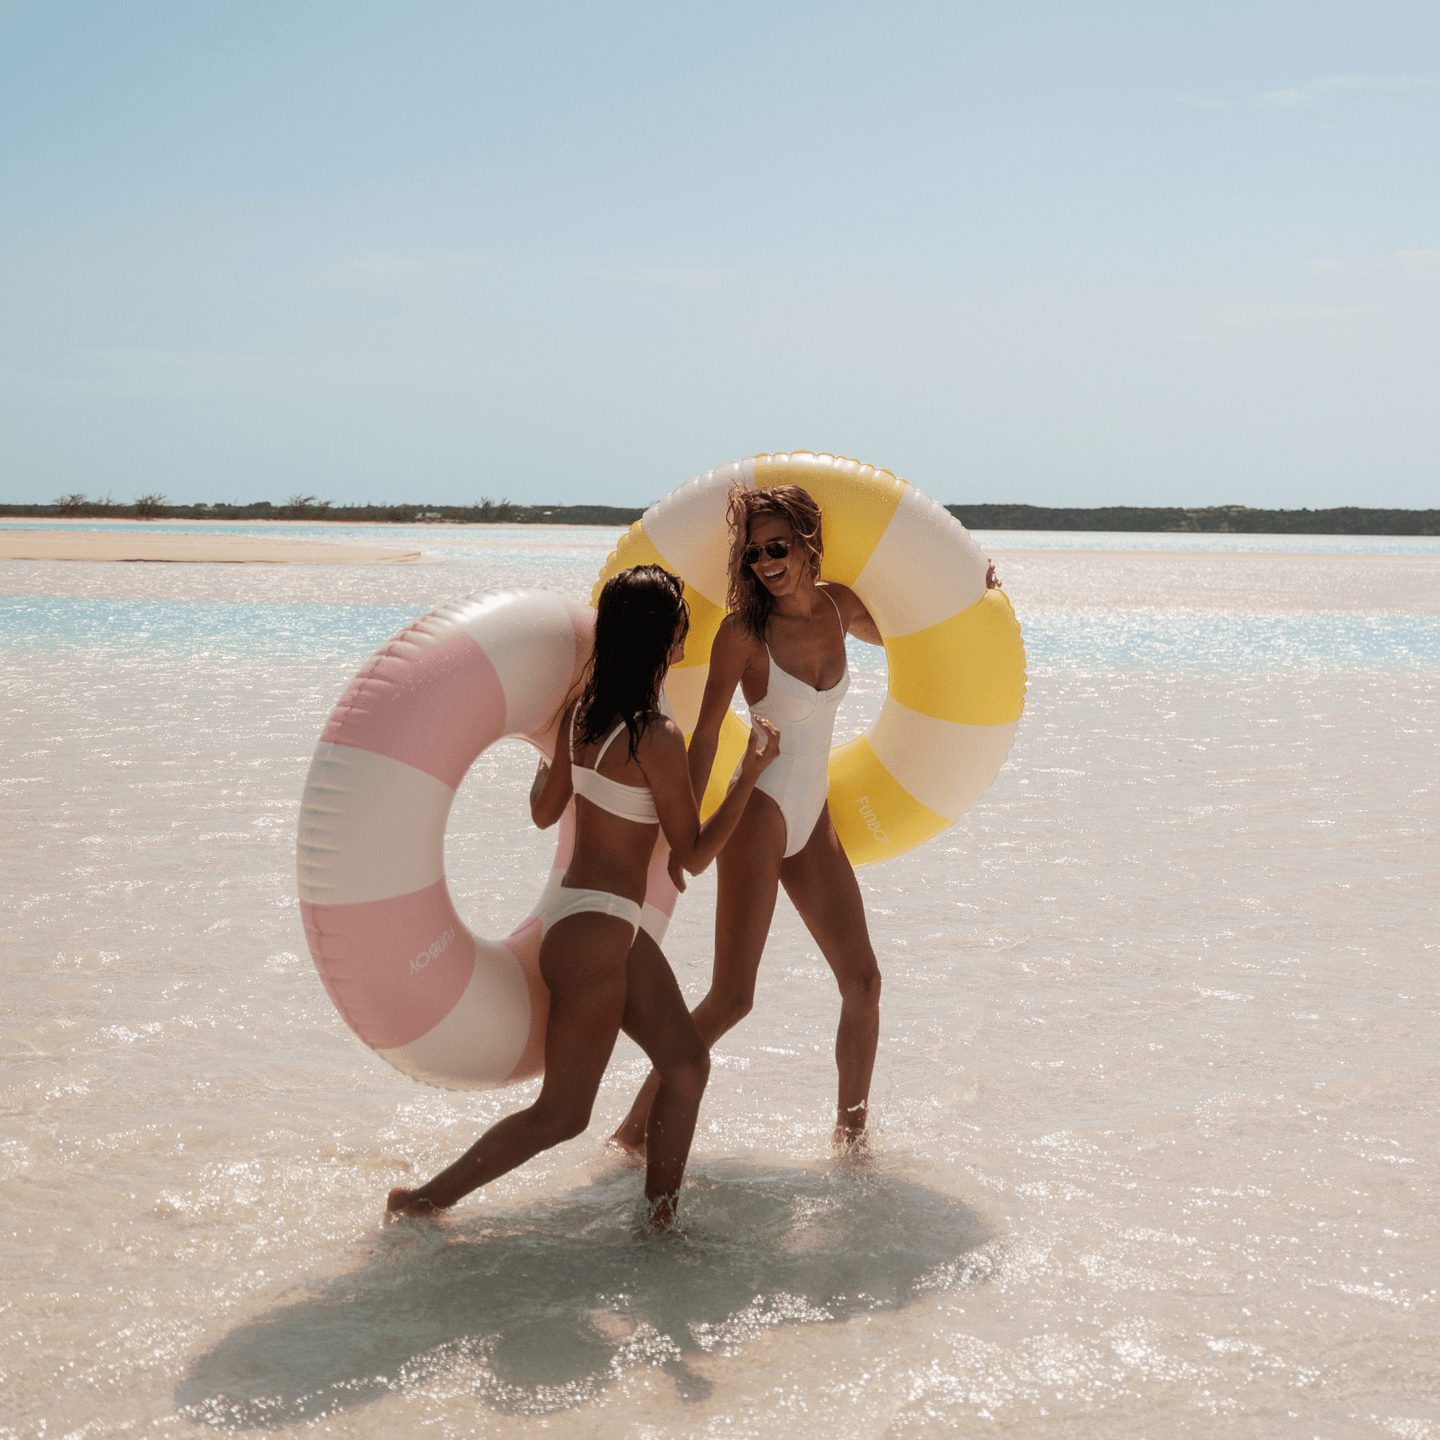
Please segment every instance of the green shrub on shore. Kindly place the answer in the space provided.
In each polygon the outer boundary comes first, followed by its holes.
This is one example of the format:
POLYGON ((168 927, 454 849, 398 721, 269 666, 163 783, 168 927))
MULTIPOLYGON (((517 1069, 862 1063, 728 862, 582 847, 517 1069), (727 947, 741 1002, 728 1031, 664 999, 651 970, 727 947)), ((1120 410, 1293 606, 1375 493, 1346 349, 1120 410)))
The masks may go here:
MULTIPOLYGON (((1433 536, 1440 535, 1440 510, 1369 509, 1360 507, 1289 510, 1254 509, 1237 505, 1197 508, 1165 507, 1130 507, 1062 508, 997 504, 952 504, 944 507, 970 529, 976 530, 1433 536)), ((62 495, 49 505, 0 505, 0 517, 210 520, 297 520, 313 522, 415 524, 458 523, 564 524, 627 526, 642 517, 642 508, 592 505, 531 506, 482 498, 470 505, 384 504, 339 506, 311 495, 294 495, 279 507, 270 502, 169 505, 161 493, 140 496, 130 505, 78 493, 62 495)))
POLYGON ((1385 535, 1440 535, 1440 510, 1365 509, 1357 506, 1315 510, 1272 510, 1233 505, 1200 508, 1140 507, 1056 508, 1025 505, 975 504, 952 504, 945 507, 969 529, 998 530, 1183 533, 1324 534, 1385 535))

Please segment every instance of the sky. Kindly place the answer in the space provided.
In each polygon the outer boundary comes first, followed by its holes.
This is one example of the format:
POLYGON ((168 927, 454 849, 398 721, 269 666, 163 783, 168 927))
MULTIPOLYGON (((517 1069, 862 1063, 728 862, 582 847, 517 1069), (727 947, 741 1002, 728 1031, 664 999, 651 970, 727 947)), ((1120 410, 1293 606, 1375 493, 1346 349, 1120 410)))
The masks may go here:
POLYGON ((1440 5, 1423 3, 1038 3, 733 3, 723 6, 442 3, 0 3, 0 501, 163 493, 172 503, 285 500, 646 504, 692 475, 752 453, 806 448, 888 467, 946 503, 1437 507, 1440 488, 1440 5))

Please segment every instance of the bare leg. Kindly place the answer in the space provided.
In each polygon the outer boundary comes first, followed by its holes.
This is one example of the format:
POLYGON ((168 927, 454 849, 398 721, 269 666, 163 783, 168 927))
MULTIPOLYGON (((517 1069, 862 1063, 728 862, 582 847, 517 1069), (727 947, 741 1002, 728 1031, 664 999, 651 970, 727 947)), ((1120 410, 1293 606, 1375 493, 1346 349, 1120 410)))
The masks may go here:
POLYGON ((835 1050, 838 1073, 836 1143, 850 1146, 864 1134, 868 1117, 868 1099, 878 1042, 881 977, 869 938, 863 904, 854 872, 834 831, 826 805, 804 850, 780 863, 780 880, 838 981, 842 1005, 835 1050))
MULTIPOLYGON (((718 876, 715 927, 715 956, 711 988, 692 1014, 701 1041, 708 1048, 749 1013, 753 1000, 755 980, 773 915, 786 831, 776 803, 767 795, 756 792, 717 861, 718 876)), ((661 1080, 653 1069, 613 1139, 616 1144, 634 1154, 644 1153, 647 1122, 661 1080)))
POLYGON ((450 1206, 471 1191, 512 1170, 541 1151, 584 1132, 624 1014, 626 999, 626 959, 632 932, 626 921, 600 914, 578 914, 559 921, 548 932, 540 953, 540 968, 551 995, 545 1047, 545 1070, 541 1093, 532 1105, 498 1122, 457 1161, 417 1189, 397 1188, 390 1192, 386 1211, 422 1216, 450 1206))
POLYGON ((622 1028, 650 1056, 658 1081, 645 1133, 647 1164, 645 1195, 650 1204, 650 1221, 659 1229, 671 1224, 709 1070, 709 1055, 688 1012, 671 967, 651 936, 640 931, 629 954, 627 996, 622 1028))

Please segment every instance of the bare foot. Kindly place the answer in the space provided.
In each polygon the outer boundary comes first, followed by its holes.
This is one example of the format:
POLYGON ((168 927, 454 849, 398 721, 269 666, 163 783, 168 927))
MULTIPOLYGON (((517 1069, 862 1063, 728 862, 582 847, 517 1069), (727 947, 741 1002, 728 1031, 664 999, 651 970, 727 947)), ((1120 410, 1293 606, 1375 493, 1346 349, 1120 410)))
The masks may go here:
POLYGON ((835 1127, 832 1137, 832 1146, 842 1156, 864 1157, 869 1155, 869 1138, 866 1129, 840 1124, 835 1127))
POLYGON ((646 1203, 643 1227, 649 1234, 675 1234, 683 1237, 688 1233, 679 1226, 677 1217, 678 1199, 675 1194, 661 1196, 646 1203))
POLYGON ((414 1188, 397 1187, 391 1189, 388 1196, 386 1210, 387 1221, 393 1217, 402 1215, 416 1217, 432 1216, 440 1213, 440 1208, 427 1199, 413 1199, 417 1192, 414 1188))
POLYGON ((627 1169, 645 1169, 646 1161, 646 1149, 643 1143, 638 1146, 633 1145, 621 1138, 619 1131, 607 1140, 606 1147, 618 1156, 627 1169))

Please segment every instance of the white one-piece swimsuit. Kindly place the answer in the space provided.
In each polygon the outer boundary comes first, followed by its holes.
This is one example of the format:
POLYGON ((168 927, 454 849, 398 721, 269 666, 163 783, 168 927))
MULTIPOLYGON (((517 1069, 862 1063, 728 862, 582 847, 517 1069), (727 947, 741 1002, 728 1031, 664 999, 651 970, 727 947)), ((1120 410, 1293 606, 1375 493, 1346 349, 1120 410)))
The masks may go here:
MULTIPOLYGON (((652 792, 648 787, 628 786, 597 774, 598 767, 611 743, 626 727, 623 719, 608 733, 595 758, 593 769, 574 763, 573 720, 572 716, 569 745, 572 765, 572 785, 575 793, 610 814, 637 824, 657 824, 658 816, 652 792)), ((632 935, 643 925, 644 915, 641 905, 621 895, 603 890, 566 886, 561 884, 541 913, 542 936, 559 920, 581 913, 600 913, 623 919, 631 925, 632 935)), ((652 927, 646 923, 647 933, 653 933, 652 927)), ((663 927, 656 941, 663 937, 663 927)))
MULTIPOLYGON (((785 858, 798 853, 809 840, 826 801, 828 786, 828 762, 836 716, 849 684, 848 660, 834 686, 821 692, 780 668, 766 645, 769 674, 766 696, 748 707, 753 724, 758 717, 769 721, 780 733, 780 755, 759 777, 755 788, 770 796, 778 804, 786 829, 785 858)), ((828 596, 840 621, 838 606, 827 592, 828 596)))

